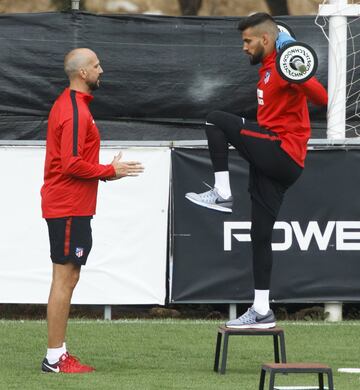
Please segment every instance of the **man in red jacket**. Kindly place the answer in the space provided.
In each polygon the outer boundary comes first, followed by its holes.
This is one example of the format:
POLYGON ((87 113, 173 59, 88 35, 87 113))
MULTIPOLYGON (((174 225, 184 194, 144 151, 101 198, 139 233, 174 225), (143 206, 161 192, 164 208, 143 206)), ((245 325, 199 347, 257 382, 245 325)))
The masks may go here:
POLYGON ((307 150, 307 143, 311 132, 307 101, 320 105, 327 105, 327 92, 314 76, 302 84, 289 83, 282 78, 276 70, 275 60, 281 37, 276 23, 269 14, 259 13, 243 19, 238 26, 242 34, 244 52, 249 55, 252 66, 261 63, 257 88, 258 109, 257 114, 257 123, 232 114, 220 111, 211 112, 206 119, 206 132, 211 160, 214 168, 215 180, 214 188, 204 193, 187 193, 186 198, 197 205, 224 212, 232 212, 233 199, 230 187, 228 164, 228 144, 232 144, 249 164, 249 190, 252 202, 251 217, 251 235, 253 255, 254 293, 254 301, 252 307, 238 319, 227 322, 227 327, 240 328, 269 328, 275 326, 275 317, 269 306, 269 294, 272 265, 272 251, 271 244, 272 232, 285 192, 299 177, 303 169, 307 150))
POLYGON ((93 367, 79 363, 78 359, 68 353, 66 348, 65 337, 72 293, 79 279, 81 266, 85 264, 92 245, 92 239, 90 222, 96 210, 98 180, 115 180, 128 176, 136 176, 143 171, 142 165, 137 161, 121 162, 121 152, 107 165, 99 164, 100 135, 89 108, 89 104, 93 99, 92 92, 100 86, 100 77, 103 71, 95 53, 87 48, 71 50, 65 57, 64 68, 70 82, 69 88, 65 89, 55 102, 49 114, 44 175, 44 183, 41 190, 42 202, 42 213, 48 224, 51 257, 53 264, 53 275, 47 310, 48 330, 48 347, 47 354, 42 363, 42 372, 84 373, 94 371, 93 367))

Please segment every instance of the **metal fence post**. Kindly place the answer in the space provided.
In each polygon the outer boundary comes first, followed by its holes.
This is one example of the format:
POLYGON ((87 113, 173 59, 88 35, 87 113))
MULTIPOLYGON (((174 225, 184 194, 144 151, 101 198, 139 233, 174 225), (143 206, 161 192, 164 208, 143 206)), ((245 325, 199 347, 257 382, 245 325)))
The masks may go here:
POLYGON ((112 314, 111 305, 105 305, 104 308, 104 320, 111 320, 112 318, 112 314))
POLYGON ((229 304, 229 319, 232 320, 237 318, 237 307, 236 303, 231 303, 233 304, 229 304))
POLYGON ((325 302, 324 307, 324 311, 326 315, 327 315, 326 320, 330 322, 337 322, 342 321, 342 310, 343 306, 341 302, 337 302, 336 301, 332 302, 325 302))

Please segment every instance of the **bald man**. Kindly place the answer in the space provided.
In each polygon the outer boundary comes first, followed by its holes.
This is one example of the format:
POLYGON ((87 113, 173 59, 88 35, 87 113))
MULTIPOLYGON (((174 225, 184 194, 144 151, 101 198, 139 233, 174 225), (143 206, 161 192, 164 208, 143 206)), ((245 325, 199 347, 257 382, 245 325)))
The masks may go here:
POLYGON ((93 371, 93 367, 83 364, 76 358, 68 353, 65 342, 65 337, 72 294, 79 279, 81 267, 85 265, 92 246, 91 220, 96 210, 98 180, 115 180, 129 176, 138 176, 143 170, 143 166, 137 161, 122 162, 120 152, 110 164, 103 165, 99 163, 100 134, 89 109, 89 104, 93 99, 92 93, 99 87, 103 70, 95 52, 86 48, 71 50, 65 57, 64 69, 69 79, 70 84, 56 100, 50 112, 48 122, 44 176, 44 183, 41 190, 42 202, 42 213, 48 225, 50 244, 50 252, 53 265, 52 280, 47 310, 48 332, 48 347, 47 354, 42 363, 42 371, 50 373, 85 373, 93 371))

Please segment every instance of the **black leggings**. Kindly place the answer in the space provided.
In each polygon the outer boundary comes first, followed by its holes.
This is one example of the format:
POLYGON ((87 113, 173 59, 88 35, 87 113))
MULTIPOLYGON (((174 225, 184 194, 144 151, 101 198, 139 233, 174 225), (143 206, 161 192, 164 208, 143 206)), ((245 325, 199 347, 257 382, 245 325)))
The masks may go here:
POLYGON ((257 123, 247 121, 239 116, 220 111, 213 111, 206 118, 207 123, 206 132, 211 160, 215 172, 228 171, 228 144, 234 146, 242 157, 249 162, 249 190, 252 202, 251 217, 251 234, 253 253, 253 265, 255 289, 266 290, 270 288, 270 282, 272 266, 272 253, 271 244, 273 227, 283 200, 284 193, 299 177, 302 170, 281 147, 281 141, 275 133, 259 127, 257 123))
POLYGON ((270 283, 273 258, 271 245, 273 228, 276 218, 265 209, 262 204, 253 199, 251 207, 251 219, 252 223, 251 228, 251 237, 253 257, 253 273, 255 289, 264 290, 268 290, 270 287, 270 283))

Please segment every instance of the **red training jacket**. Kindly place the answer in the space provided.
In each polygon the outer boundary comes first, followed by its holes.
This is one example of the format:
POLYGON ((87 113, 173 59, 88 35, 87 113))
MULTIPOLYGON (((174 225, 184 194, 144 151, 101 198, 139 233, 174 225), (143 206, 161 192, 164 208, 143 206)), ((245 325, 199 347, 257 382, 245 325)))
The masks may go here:
POLYGON ((317 105, 326 105, 328 99, 326 90, 314 76, 306 82, 300 84, 290 83, 281 78, 276 68, 275 61, 277 53, 275 49, 274 52, 266 57, 262 62, 262 66, 259 70, 260 79, 257 85, 258 108, 257 113, 257 120, 259 125, 278 134, 281 141, 281 146, 292 158, 299 165, 303 168, 307 150, 307 143, 311 133, 309 114, 307 103, 307 99, 317 105))
POLYGON ((66 88, 55 102, 50 112, 48 122, 44 176, 44 183, 41 190, 42 202, 42 213, 44 218, 56 218, 70 216, 90 216, 95 214, 96 210, 97 191, 99 179, 105 179, 115 176, 115 171, 112 165, 99 165, 100 135, 89 109, 88 105, 92 100, 93 96, 66 88))

